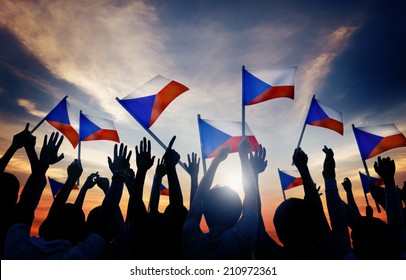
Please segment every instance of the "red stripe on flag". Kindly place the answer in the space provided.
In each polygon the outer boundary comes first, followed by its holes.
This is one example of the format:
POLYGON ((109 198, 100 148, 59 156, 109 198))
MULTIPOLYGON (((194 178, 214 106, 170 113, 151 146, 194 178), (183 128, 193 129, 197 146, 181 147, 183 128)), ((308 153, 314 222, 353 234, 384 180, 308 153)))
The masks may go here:
POLYGON ((395 148, 399 147, 406 146, 406 139, 404 135, 402 134, 395 134, 397 135, 388 136, 383 138, 378 144, 371 152, 368 156, 367 159, 373 157, 386 151, 395 148))
POLYGON ((328 118, 321 120, 310 123, 308 124, 310 125, 322 127, 330 129, 335 131, 342 135, 343 135, 344 132, 343 123, 334 119, 328 118))
POLYGON ((64 124, 59 122, 51 121, 47 120, 48 123, 53 126, 63 134, 71 143, 74 148, 77 146, 79 140, 79 136, 75 129, 69 124, 64 124))
POLYGON ((167 85, 159 92, 157 94, 155 99, 150 121, 150 125, 151 127, 156 120, 157 120, 160 115, 171 102, 177 97, 181 94, 189 89, 185 86, 175 81, 172 81, 167 85))
POLYGON ((271 99, 278 98, 286 97, 287 98, 294 99, 294 86, 293 85, 289 86, 273 86, 255 98, 246 105, 251 105, 263 102, 271 99))
POLYGON ((81 141, 105 140, 107 140, 114 141, 119 143, 120 142, 118 134, 116 130, 102 129, 90 135, 81 141))
POLYGON ((290 189, 298 186, 303 185, 302 179, 300 176, 299 178, 295 178, 295 180, 294 180, 287 186, 285 190, 289 190, 290 189))
MULTIPOLYGON (((231 146, 231 150, 230 153, 233 153, 238 152, 238 146, 242 139, 242 136, 235 136, 237 137, 232 137, 220 146, 212 153, 206 158, 212 158, 216 156, 220 148, 225 147, 231 146)), ((259 144, 255 136, 252 135, 247 137, 251 145, 251 151, 254 151, 255 145, 259 146, 259 144)))

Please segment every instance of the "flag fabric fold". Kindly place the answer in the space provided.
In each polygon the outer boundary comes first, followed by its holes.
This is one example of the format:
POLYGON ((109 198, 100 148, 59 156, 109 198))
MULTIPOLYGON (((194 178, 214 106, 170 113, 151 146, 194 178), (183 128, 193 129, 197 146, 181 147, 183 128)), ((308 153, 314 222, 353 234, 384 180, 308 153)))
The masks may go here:
POLYGON ((330 107, 318 100, 313 96, 308 112, 305 122, 305 124, 327 128, 337 132, 343 136, 344 130, 342 117, 342 113, 330 107))
POLYGON ((294 99, 294 83, 296 67, 282 69, 272 70, 256 71, 252 70, 248 71, 243 66, 242 75, 242 79, 243 105, 245 106, 259 103, 276 98, 286 97, 287 98, 294 99))
POLYGON ((375 185, 377 186, 381 186, 384 185, 383 179, 379 178, 371 177, 370 175, 369 179, 368 177, 366 174, 359 172, 361 182, 363 190, 365 194, 370 192, 369 180, 370 177, 371 182, 375 185))
POLYGON ((76 130, 72 126, 70 122, 68 111, 68 107, 67 96, 66 96, 48 113, 44 119, 51 125, 61 132, 70 142, 74 148, 77 146, 79 140, 79 136, 76 130))
MULTIPOLYGON (((56 180, 52 178, 48 177, 49 182, 51 189, 53 197, 55 197, 64 185, 64 183, 61 183, 60 180, 56 180)), ((74 184, 74 185, 72 189, 76 189, 77 190, 79 189, 77 185, 78 184, 74 184)))
POLYGON ((302 179, 298 171, 296 170, 282 170, 278 169, 278 172, 281 184, 282 190, 285 191, 287 190, 298 186, 303 185, 302 179))
POLYGON ((110 119, 101 118, 84 114, 81 111, 80 116, 80 122, 79 129, 80 141, 108 140, 111 141, 120 142, 119 136, 117 131, 114 125, 113 121, 109 120, 110 119))
POLYGON ((160 190, 160 195, 167 196, 169 196, 169 189, 167 188, 162 184, 161 183, 160 190))
MULTIPOLYGON (((242 122, 236 121, 208 120, 198 118, 198 124, 200 137, 202 149, 202 158, 212 158, 216 156, 220 148, 228 146, 232 148, 230 153, 238 152, 238 146, 242 139, 241 132, 242 122)), ((250 129, 246 123, 245 125, 245 133, 251 145, 251 150, 254 151, 255 145, 259 145, 257 140, 250 129)))
POLYGON ((190 89, 176 81, 167 78, 160 75, 157 75, 146 83, 135 90, 124 98, 117 100, 128 112, 135 119, 146 129, 152 126, 168 105, 177 97, 190 89))
POLYGON ((392 124, 386 124, 364 127, 355 127, 353 124, 353 130, 360 153, 363 160, 365 160, 380 154, 384 152, 395 148, 402 147, 406 146, 406 137, 400 132, 393 122, 392 124))

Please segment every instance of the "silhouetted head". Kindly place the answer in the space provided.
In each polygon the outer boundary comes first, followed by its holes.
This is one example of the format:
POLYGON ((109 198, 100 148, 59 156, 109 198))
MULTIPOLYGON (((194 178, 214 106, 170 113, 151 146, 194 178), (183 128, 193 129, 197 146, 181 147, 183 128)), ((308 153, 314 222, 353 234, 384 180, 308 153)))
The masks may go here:
POLYGON ((13 207, 17 203, 19 190, 20 186, 18 179, 14 175, 10 173, 4 172, 4 173, 0 175, 1 194, 1 198, 0 202, 3 209, 10 209, 10 207, 13 207))
POLYGON ((351 234, 353 249, 354 254, 360 259, 370 260, 383 259, 389 260, 398 258, 397 250, 396 249, 395 236, 390 226, 378 218, 372 217, 360 217, 353 226, 351 234))
POLYGON ((215 226, 220 226, 228 229, 234 226, 240 218, 242 210, 242 203, 240 198, 238 194, 234 190, 227 186, 221 187, 216 187, 209 190, 204 198, 203 203, 203 213, 206 221, 209 228, 215 226))
POLYGON ((102 215, 102 207, 101 205, 92 209, 89 213, 87 217, 86 224, 86 235, 97 232, 100 233, 101 229, 104 232, 109 231, 105 233, 108 234, 110 238, 114 237, 119 231, 122 227, 124 223, 124 220, 122 216, 120 211, 117 211, 114 216, 113 224, 109 223, 109 224, 104 223, 105 220, 102 215))
POLYGON ((63 239, 68 240, 73 244, 77 244, 83 241, 85 229, 85 216, 83 210, 71 203, 67 203, 56 209, 53 215, 49 215, 41 225, 39 229, 39 235, 46 240, 50 241, 51 240, 63 239))
POLYGON ((274 222, 275 229, 279 239, 285 247, 294 249, 295 248, 309 248, 313 246, 319 238, 321 233, 321 228, 320 217, 313 207, 305 200, 296 198, 289 198, 280 204, 275 212, 273 223, 274 222))

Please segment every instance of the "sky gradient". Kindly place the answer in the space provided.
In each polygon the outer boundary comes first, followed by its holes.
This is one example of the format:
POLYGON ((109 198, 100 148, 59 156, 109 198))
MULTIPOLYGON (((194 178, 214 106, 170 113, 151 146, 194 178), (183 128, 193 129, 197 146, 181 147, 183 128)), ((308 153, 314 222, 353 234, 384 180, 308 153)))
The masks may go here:
MULTIPOLYGON (((79 111, 114 120, 120 139, 134 149, 143 137, 151 138, 153 154, 160 158, 164 151, 114 99, 123 97, 158 74, 175 80, 191 88, 169 105, 151 129, 165 144, 176 134, 174 148, 180 153, 182 161, 187 161, 187 154, 194 152, 200 153, 197 114, 208 119, 241 120, 241 67, 267 69, 297 66, 294 100, 281 98, 246 107, 246 120, 256 137, 267 149, 268 168, 260 177, 260 188, 267 229, 273 234, 272 217, 277 206, 283 200, 277 169, 291 169, 292 155, 300 134, 311 98, 315 94, 318 99, 342 112, 344 123, 344 137, 328 129, 307 126, 301 147, 309 155, 309 167, 315 182, 323 187, 322 168, 324 156, 322 149, 324 145, 334 149, 338 184, 347 176, 352 180, 356 200, 363 214, 366 207, 358 173, 364 169, 350 125, 363 126, 394 123, 404 135, 406 130, 406 5, 404 1, 318 1, 165 1, 161 0, 141 1, 14 1, 0 0, 0 120, 2 128, 0 132, 0 154, 4 153, 10 144, 13 135, 22 130, 28 121, 33 128, 66 94, 71 107, 70 111, 72 123, 77 128, 79 111)), ((103 176, 110 178, 106 157, 112 154, 114 143, 105 141, 82 143, 83 182, 88 174, 97 171, 103 176)), ((237 154, 231 154, 220 167, 213 183, 232 186, 241 193, 240 170, 237 154)), ((50 168, 48 175, 63 178, 66 174, 66 168, 77 156, 77 151, 65 140, 60 151, 66 155, 63 161, 50 168)), ((23 186, 30 171, 27 159, 23 151, 18 151, 6 170, 16 174, 23 186)), ((396 182, 401 186, 406 179, 406 148, 398 148, 382 154, 391 157, 396 161, 396 182)), ((102 201, 102 190, 92 189, 85 200, 85 213, 102 201)), ((37 212, 39 222, 52 201, 50 190, 47 186, 37 212)), ((178 168, 185 204, 189 205, 189 178, 182 168, 178 168)), ((56 130, 45 122, 35 133, 39 150, 44 135, 56 130)), ((147 206, 155 165, 147 175, 144 197, 147 206)), ((286 191, 286 197, 303 197, 302 187, 286 191)), ((373 166, 374 158, 366 161, 372 176, 376 176, 373 166)), ((128 196, 125 190, 121 205, 125 214, 128 196)), ((167 198, 161 198, 161 211, 167 205, 167 198)), ((339 185, 341 196, 345 200, 345 193, 339 185)), ((74 190, 71 195, 72 200, 77 196, 74 190)))

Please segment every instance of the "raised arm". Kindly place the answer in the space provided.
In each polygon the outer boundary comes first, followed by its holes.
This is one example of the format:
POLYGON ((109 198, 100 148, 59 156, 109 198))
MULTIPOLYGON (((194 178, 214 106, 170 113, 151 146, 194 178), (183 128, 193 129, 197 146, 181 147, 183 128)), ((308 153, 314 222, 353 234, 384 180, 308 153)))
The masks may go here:
POLYGON ((153 183, 150 196, 149 205, 149 212, 152 213, 158 213, 158 209, 160 197, 160 187, 162 183, 162 179, 166 174, 166 168, 165 164, 164 159, 160 160, 161 159, 158 159, 158 163, 156 169, 153 181, 153 183))
POLYGON ((145 205, 143 201, 143 192, 146 175, 148 170, 152 167, 154 162, 155 156, 151 157, 151 142, 144 137, 140 142, 140 145, 135 147, 136 155, 137 172, 133 181, 126 184, 130 195, 127 212, 126 220, 128 221, 137 219, 140 215, 144 215, 147 213, 145 205))
POLYGON ((315 183, 314 183, 307 165, 308 161, 308 157, 301 148, 296 148, 293 157, 293 162, 297 168, 302 178, 305 196, 304 199, 310 202, 320 215, 320 220, 323 225, 324 230, 330 230, 323 208, 321 200, 315 183))
POLYGON ((374 164, 374 168, 377 174, 383 179, 385 184, 386 204, 386 211, 388 223, 393 229, 397 237, 400 248, 404 253, 406 250, 406 232, 405 225, 403 219, 402 207, 401 202, 398 191, 395 184, 394 176, 396 168, 395 163, 390 157, 382 158, 379 156, 377 160, 374 164))
POLYGON ((352 208, 358 215, 361 215, 358 208, 357 204, 356 204, 352 190, 352 184, 351 180, 347 177, 345 178, 344 179, 342 183, 341 183, 346 193, 347 200, 348 206, 352 208))
POLYGON ((98 223, 99 228, 98 232, 106 238, 106 240, 111 240, 112 236, 108 236, 114 224, 114 219, 119 208, 119 203, 121 199, 124 183, 128 176, 128 172, 130 165, 131 151, 127 152, 127 148, 124 144, 120 144, 119 150, 117 143, 114 148, 114 154, 113 161, 109 156, 108 161, 109 167, 113 175, 112 180, 111 186, 107 194, 103 200, 101 208, 101 214, 98 223))
POLYGON ((169 187, 169 203, 171 207, 183 207, 183 197, 178 177, 177 173, 176 168, 177 163, 179 162, 180 156, 172 147, 176 137, 175 135, 171 140, 165 153, 163 157, 165 161, 166 168, 169 187))
POLYGON ((34 148, 35 146, 35 136, 31 135, 29 131, 29 123, 27 123, 25 129, 17 134, 13 138, 12 143, 0 160, 0 173, 3 173, 11 159, 17 150, 23 147, 25 147, 27 154, 31 164, 31 169, 38 164, 38 158, 34 148))
POLYGON ((52 133, 48 142, 48 136, 45 135, 42 149, 41 150, 39 161, 37 165, 28 179, 20 197, 17 207, 16 222, 21 222, 31 226, 34 218, 34 212, 37 207, 43 192, 46 182, 45 175, 50 165, 57 163, 64 158, 64 154, 58 155, 58 152, 63 140, 63 136, 59 137, 59 133, 52 133))
POLYGON ((207 192, 208 192, 212 185, 215 174, 220 163, 226 159, 228 155, 231 150, 231 147, 223 147, 219 149, 219 150, 216 156, 212 161, 210 166, 200 182, 198 189, 195 195, 194 199, 187 216, 186 220, 194 220, 200 223, 203 211, 202 206, 203 199, 207 192))
POLYGON ((324 146, 323 151, 326 155, 324 160, 323 171, 322 173, 325 181, 325 189, 327 204, 328 211, 332 228, 332 232, 334 236, 337 243, 337 247, 340 252, 342 258, 351 252, 350 237, 349 238, 347 215, 344 205, 339 195, 336 181, 335 166, 334 154, 332 149, 324 146))
POLYGON ((198 187, 198 177, 200 161, 200 158, 197 159, 197 154, 195 153, 190 154, 192 155, 188 154, 188 166, 186 167, 191 179, 190 199, 190 204, 191 204, 193 200, 198 187))
POLYGON ((85 182, 81 188, 77 197, 74 204, 79 208, 83 209, 83 205, 85 197, 85 196, 88 190, 92 188, 96 185, 96 181, 97 181, 99 177, 98 172, 94 173, 91 173, 87 178, 85 182))

